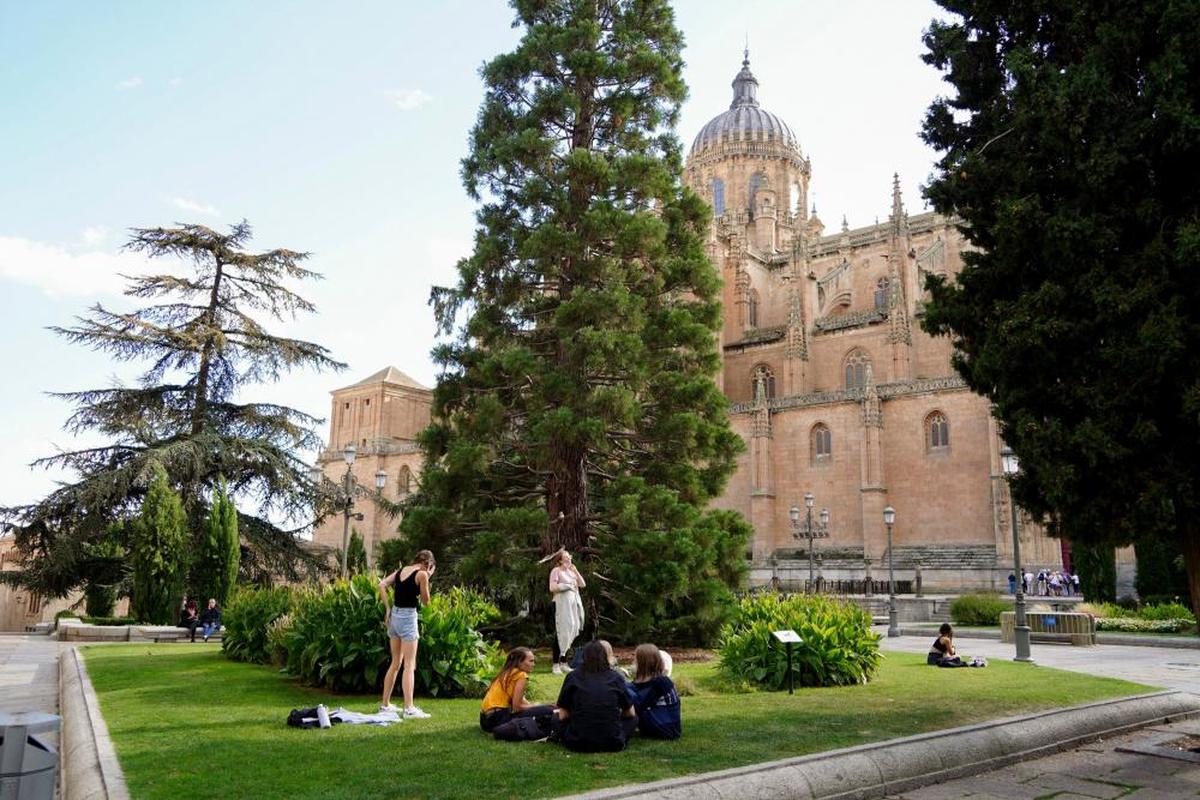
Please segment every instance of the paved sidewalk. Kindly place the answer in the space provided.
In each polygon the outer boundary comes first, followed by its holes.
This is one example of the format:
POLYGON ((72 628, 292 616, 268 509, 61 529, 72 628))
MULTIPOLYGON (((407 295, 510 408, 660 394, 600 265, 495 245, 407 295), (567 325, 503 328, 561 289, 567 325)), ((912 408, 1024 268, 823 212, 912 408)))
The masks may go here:
MULTIPOLYGON (((1200 719, 1191 719, 1172 725, 1145 729, 1116 738, 1094 742, 1082 748, 894 796, 892 800, 1035 800, 1042 797, 1057 800, 1083 800, 1087 798, 1131 798, 1135 800, 1200 797, 1200 754, 1193 763, 1144 753, 1119 752, 1118 748, 1143 745, 1172 735, 1200 737, 1200 719)), ((1102 645, 1091 647, 1034 644, 1032 669, 1042 666, 1116 678, 1200 694, 1200 652, 1166 648, 1102 645)), ((992 661, 1012 659, 1015 646, 994 640, 955 636, 956 650, 968 656, 980 655, 992 661)), ((906 636, 885 638, 881 641, 884 651, 927 653, 933 637, 906 636)))
POLYGON ((5 634, 0 636, 0 711, 39 711, 58 715, 58 666, 59 642, 45 635, 17 635, 5 634))

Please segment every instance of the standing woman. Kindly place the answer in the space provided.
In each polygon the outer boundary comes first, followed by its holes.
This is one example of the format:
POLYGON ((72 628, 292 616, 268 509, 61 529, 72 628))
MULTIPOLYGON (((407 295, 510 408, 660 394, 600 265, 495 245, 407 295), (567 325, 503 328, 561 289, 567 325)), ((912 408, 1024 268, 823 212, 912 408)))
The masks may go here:
POLYGON ((586 583, 573 562, 571 554, 564 549, 560 549, 554 559, 554 566, 549 575, 549 587, 555 606, 555 621, 556 635, 554 661, 552 672, 557 675, 569 671, 566 655, 573 642, 581 633, 584 622, 584 609, 580 595, 579 589, 586 587, 586 583))
POLYGON ((397 710, 390 702, 398 671, 403 664, 402 689, 404 701, 403 718, 428 718, 432 716, 413 705, 416 657, 418 646, 418 602, 428 604, 430 600, 429 580, 435 570, 434 555, 428 550, 420 550, 412 564, 405 566, 384 578, 380 583, 380 595, 390 610, 385 618, 391 654, 391 663, 384 678, 381 711, 393 711, 397 710), (393 601, 390 605, 387 590, 390 585, 393 591, 393 601))

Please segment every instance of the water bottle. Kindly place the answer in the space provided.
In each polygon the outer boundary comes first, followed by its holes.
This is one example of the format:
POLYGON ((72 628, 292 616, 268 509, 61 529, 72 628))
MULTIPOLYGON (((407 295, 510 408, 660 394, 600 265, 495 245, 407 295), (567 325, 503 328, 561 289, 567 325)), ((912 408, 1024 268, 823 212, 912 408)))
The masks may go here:
POLYGON ((331 722, 327 708, 322 704, 317 705, 317 715, 320 728, 327 729, 331 727, 331 722))

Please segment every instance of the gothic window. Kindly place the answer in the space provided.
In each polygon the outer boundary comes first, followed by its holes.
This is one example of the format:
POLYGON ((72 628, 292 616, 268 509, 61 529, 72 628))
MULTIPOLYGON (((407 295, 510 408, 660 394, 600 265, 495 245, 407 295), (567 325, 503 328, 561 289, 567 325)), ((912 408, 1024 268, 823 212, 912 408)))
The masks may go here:
POLYGON ((823 423, 819 423, 811 429, 811 444, 810 449, 812 461, 817 462, 829 460, 832 454, 831 441, 831 430, 823 423))
POLYGON ((845 388, 849 390, 864 388, 866 381, 866 370, 870 360, 866 352, 860 349, 856 349, 847 356, 844 369, 845 381, 845 388))
POLYGON ((749 199, 751 209, 754 205, 755 195, 758 190, 767 180, 763 172, 756 172, 752 174, 749 183, 749 199))
POLYGON ((799 182, 793 182, 790 189, 789 206, 790 213, 799 215, 802 210, 803 206, 803 199, 799 182))
POLYGON ((720 178, 712 178, 712 190, 714 214, 719 216, 725 213, 724 181, 720 178))
POLYGON ((751 290, 749 294, 748 313, 748 327, 753 328, 757 328, 759 323, 758 321, 759 303, 759 293, 755 290, 751 290))
POLYGON ((766 399, 771 399, 775 397, 775 379, 773 373, 769 367, 763 363, 754 368, 752 375, 752 396, 757 400, 760 383, 766 399))
POLYGON ((408 466, 403 466, 400 471, 398 478, 398 492, 401 497, 406 496, 412 491, 412 473, 408 466))
POLYGON ((874 293, 874 302, 876 310, 883 310, 887 308, 888 295, 888 291, 890 287, 890 280, 886 277, 878 279, 874 293))
POLYGON ((41 615, 42 605, 42 596, 36 592, 32 592, 29 597, 26 613, 29 616, 41 615))
POLYGON ((927 448, 930 452, 943 451, 949 448, 949 428, 948 421, 945 415, 939 411, 935 411, 927 416, 925 423, 926 439, 927 448))

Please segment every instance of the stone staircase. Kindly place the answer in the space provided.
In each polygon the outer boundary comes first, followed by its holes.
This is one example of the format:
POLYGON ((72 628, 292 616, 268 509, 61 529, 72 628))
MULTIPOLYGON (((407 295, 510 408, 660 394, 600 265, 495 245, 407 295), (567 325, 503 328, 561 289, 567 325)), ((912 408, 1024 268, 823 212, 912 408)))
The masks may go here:
MULTIPOLYGON (((919 566, 924 570, 953 570, 994 569, 997 565, 997 553, 994 545, 916 545, 894 547, 896 569, 913 569, 919 566)), ((888 555, 886 551, 879 563, 884 564, 888 563, 888 555)))

